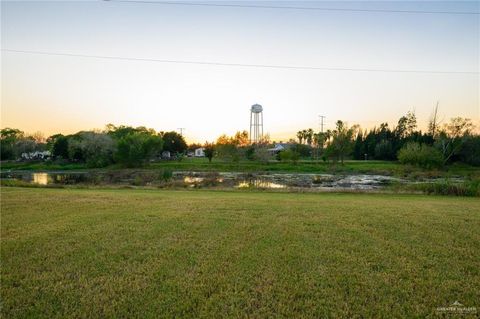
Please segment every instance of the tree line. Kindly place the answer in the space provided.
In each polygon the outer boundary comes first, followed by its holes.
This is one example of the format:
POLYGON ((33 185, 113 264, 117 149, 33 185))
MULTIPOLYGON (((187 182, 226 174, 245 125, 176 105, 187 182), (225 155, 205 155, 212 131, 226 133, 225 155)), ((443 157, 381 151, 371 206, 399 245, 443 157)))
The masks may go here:
POLYGON ((427 167, 440 166, 455 162, 462 162, 472 165, 480 165, 480 136, 475 133, 472 120, 459 117, 453 118, 447 123, 439 123, 435 114, 429 122, 426 133, 418 129, 417 120, 414 112, 409 112, 398 120, 397 125, 390 128, 387 122, 368 130, 363 130, 357 125, 349 126, 341 120, 337 121, 335 129, 324 132, 316 133, 311 129, 302 130, 297 132, 298 143, 310 146, 313 154, 322 158, 343 161, 346 157, 358 160, 374 159, 379 160, 398 160, 403 163, 414 164, 427 167))
POLYGON ((114 164, 119 164, 126 167, 140 166, 161 157, 162 151, 167 151, 178 159, 197 148, 203 147, 205 156, 211 161, 214 157, 224 161, 237 162, 241 160, 247 160, 267 163, 273 160, 296 162, 301 159, 315 159, 319 161, 337 161, 343 163, 344 159, 367 160, 389 160, 426 167, 438 167, 455 162, 462 162, 472 165, 480 165, 480 136, 476 134, 471 120, 459 117, 453 118, 447 123, 438 123, 436 114, 429 122, 426 133, 419 130, 414 112, 409 112, 400 118, 395 127, 389 127, 388 123, 382 123, 377 127, 363 130, 359 125, 348 126, 344 121, 337 121, 335 128, 324 132, 315 132, 311 128, 298 131, 295 139, 291 139, 288 143, 281 143, 285 147, 279 151, 271 151, 276 143, 270 141, 268 134, 257 143, 251 145, 247 131, 240 131, 231 136, 221 135, 215 142, 209 143, 187 145, 182 135, 175 132, 159 132, 143 127, 117 126, 110 124, 102 131, 82 131, 69 135, 55 134, 45 139, 40 133, 28 135, 17 129, 6 128, 1 130, 1 160, 18 159, 22 153, 49 150, 53 160, 85 163, 89 167, 102 167, 114 164))
POLYGON ((103 131, 81 131, 71 135, 55 134, 45 139, 41 134, 27 135, 18 129, 6 128, 1 130, 1 160, 7 160, 18 159, 24 153, 39 151, 50 151, 53 160, 85 163, 89 167, 103 167, 117 163, 127 167, 139 166, 161 156, 162 151, 168 151, 174 155, 184 153, 188 147, 182 135, 175 132, 157 132, 153 129, 142 127, 118 126, 110 124, 103 131))

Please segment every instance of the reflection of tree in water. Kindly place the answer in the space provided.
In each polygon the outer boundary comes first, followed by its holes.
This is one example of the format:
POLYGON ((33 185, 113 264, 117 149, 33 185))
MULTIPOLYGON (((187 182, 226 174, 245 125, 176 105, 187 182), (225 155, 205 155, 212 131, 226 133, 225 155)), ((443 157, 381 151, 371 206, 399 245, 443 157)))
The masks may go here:
POLYGON ((238 183, 237 187, 240 188, 284 188, 287 186, 285 185, 271 182, 264 179, 247 179, 249 180, 244 180, 238 183))
POLYGON ((47 185, 48 183, 48 173, 33 173, 32 179, 33 183, 41 185, 47 185))

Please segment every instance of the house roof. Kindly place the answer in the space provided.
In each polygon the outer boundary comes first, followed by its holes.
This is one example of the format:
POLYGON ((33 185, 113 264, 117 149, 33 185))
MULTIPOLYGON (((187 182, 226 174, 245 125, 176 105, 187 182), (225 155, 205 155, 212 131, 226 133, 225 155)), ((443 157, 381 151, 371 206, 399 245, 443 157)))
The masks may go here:
POLYGON ((285 149, 288 145, 285 143, 277 143, 274 148, 267 149, 270 151, 281 151, 285 149))

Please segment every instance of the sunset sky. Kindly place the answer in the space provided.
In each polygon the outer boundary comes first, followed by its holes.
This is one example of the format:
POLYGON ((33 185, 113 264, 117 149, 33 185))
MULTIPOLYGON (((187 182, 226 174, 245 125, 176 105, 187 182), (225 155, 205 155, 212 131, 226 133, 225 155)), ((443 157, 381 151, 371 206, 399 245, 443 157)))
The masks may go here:
MULTIPOLYGON (((480 116, 480 14, 445 14, 356 11, 334 11, 182 5, 107 1, 1 1, 1 126, 18 128, 27 132, 41 131, 48 135, 59 132, 72 133, 83 129, 102 128, 108 123, 150 127, 159 130, 176 130, 182 126, 189 141, 213 140, 222 133, 232 134, 238 130, 249 130, 249 107, 257 102, 264 107, 264 130, 277 140, 292 138, 297 130, 310 127, 319 130, 319 115, 326 115, 327 127, 332 129, 337 118, 368 128, 385 121, 392 125, 409 110, 415 110, 420 124, 424 127, 438 100, 441 119, 459 116, 471 118, 478 124, 480 116), (471 72, 467 73, 420 73, 308 70, 170 63, 12 52, 7 50, 181 61, 361 69, 471 72)), ((480 12, 480 2, 241 2, 241 4, 349 9, 480 12)), ((240 2, 202 2, 206 4, 235 4, 240 2)))

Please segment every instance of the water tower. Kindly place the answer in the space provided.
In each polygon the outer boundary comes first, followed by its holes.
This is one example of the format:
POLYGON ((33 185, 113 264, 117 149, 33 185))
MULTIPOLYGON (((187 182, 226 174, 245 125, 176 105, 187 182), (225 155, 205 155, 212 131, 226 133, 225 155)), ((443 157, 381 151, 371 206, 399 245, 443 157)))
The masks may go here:
POLYGON ((261 105, 257 104, 255 104, 251 106, 250 122, 250 143, 256 143, 260 142, 263 136, 263 112, 262 114, 263 109, 261 105))

